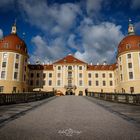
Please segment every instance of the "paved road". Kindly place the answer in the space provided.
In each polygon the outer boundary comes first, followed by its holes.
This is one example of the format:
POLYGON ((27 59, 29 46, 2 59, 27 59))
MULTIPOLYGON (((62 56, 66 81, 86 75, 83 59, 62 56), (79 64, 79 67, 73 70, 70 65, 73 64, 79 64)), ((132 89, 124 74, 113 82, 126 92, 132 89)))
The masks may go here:
POLYGON ((118 115, 111 112, 107 109, 99 105, 93 101, 92 102, 88 100, 84 97, 74 96, 62 96, 64 97, 59 97, 49 102, 45 103, 39 107, 12 121, 8 123, 4 126, 0 128, 0 140, 70 140, 126 140, 140 140, 140 128, 135 126, 136 125, 122 118, 118 115))

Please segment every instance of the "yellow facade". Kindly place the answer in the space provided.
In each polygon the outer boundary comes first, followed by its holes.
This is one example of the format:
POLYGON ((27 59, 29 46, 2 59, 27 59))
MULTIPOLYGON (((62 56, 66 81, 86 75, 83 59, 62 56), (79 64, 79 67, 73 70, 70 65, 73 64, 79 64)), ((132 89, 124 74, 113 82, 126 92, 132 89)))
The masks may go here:
MULTIPOLYGON (((93 92, 112 93, 140 93, 140 85, 139 87, 140 79, 140 36, 133 35, 133 32, 131 31, 130 35, 124 38, 120 43, 118 49, 118 53, 116 63, 113 64, 91 65, 76 58, 70 54, 64 58, 59 60, 52 64, 46 65, 28 65, 28 57, 27 50, 26 46, 22 40, 17 36, 16 31, 12 29, 11 35, 10 35, 2 40, 0 40, 0 93, 18 93, 36 91, 51 91, 53 90, 64 94, 85 95, 87 91, 93 92), (6 49, 4 48, 6 44, 6 49), (12 44, 12 46, 9 45, 12 44)), ((15 24, 13 28, 16 28, 15 24)))

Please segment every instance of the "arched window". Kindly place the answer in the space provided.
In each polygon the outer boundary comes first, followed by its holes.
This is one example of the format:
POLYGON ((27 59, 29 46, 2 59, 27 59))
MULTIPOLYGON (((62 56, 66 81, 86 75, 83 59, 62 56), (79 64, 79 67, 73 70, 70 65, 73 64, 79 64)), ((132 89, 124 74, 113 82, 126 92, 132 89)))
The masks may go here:
POLYGON ((72 66, 68 66, 68 70, 72 70, 72 66))

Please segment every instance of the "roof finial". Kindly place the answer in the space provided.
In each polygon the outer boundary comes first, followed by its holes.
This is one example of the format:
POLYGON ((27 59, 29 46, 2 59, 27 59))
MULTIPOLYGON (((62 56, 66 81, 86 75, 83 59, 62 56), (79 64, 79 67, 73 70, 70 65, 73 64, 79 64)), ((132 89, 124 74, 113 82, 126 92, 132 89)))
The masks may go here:
POLYGON ((11 34, 16 34, 17 33, 16 22, 17 20, 15 18, 14 26, 13 24, 11 34))
POLYGON ((131 22, 133 21, 129 18, 128 33, 128 35, 134 35, 135 34, 134 27, 134 26, 131 22))

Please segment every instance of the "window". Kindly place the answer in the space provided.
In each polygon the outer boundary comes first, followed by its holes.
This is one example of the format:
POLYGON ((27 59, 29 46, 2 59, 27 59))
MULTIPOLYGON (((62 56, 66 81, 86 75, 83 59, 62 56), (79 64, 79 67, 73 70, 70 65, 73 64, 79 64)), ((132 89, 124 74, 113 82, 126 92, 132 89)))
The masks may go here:
POLYGON ((82 78, 82 73, 79 73, 79 78, 82 78))
POLYGON ((82 80, 79 81, 79 86, 82 86, 82 80))
POLYGON ((30 84, 32 87, 33 83, 33 80, 30 80, 30 84))
POLYGON ((91 78, 92 77, 90 72, 89 74, 88 72, 88 77, 91 78))
POLYGON ((105 73, 104 74, 103 72, 102 77, 105 78, 105 73))
POLYGON ((72 80, 68 80, 68 86, 72 86, 72 80))
POLYGON ((18 73, 16 72, 14 72, 14 79, 17 79, 18 77, 18 73))
POLYGON ((43 73, 43 78, 47 77, 46 76, 46 73, 43 73))
POLYGON ((95 77, 98 78, 98 73, 97 74, 96 72, 95 77))
POLYGON ((129 72, 129 79, 133 79, 133 72, 129 72))
POLYGON ((130 87, 130 92, 133 93, 134 93, 134 87, 130 87))
POLYGON ((46 82, 44 81, 46 80, 43 80, 43 84, 44 86, 46 82))
POLYGON ((128 63, 128 68, 132 68, 132 63, 128 63))
POLYGON ((31 76, 32 79, 34 77, 34 73, 31 73, 30 77, 31 76))
POLYGON ((39 86, 39 80, 36 80, 36 86, 39 86))
POLYGON ((24 81, 26 81, 26 75, 24 75, 24 81))
POLYGON ((58 66, 58 70, 61 70, 61 66, 58 66))
POLYGON ((49 78, 53 77, 52 76, 52 73, 49 73, 49 78))
POLYGON ((113 86, 113 82, 111 80, 110 82, 110 86, 113 86))
POLYGON ((103 81, 103 86, 106 86, 106 81, 103 81))
POLYGON ((79 66, 79 70, 82 70, 82 66, 79 66))
POLYGON ((92 81, 90 79, 88 82, 89 87, 90 86, 92 86, 92 81))
POLYGON ((121 57, 119 57, 119 61, 121 62, 121 57))
POLYGON ((18 69, 18 63, 15 63, 15 69, 18 69))
POLYGON ((68 72, 68 78, 72 78, 72 72, 68 72))
POLYGON ((122 65, 120 65, 120 70, 122 70, 122 65))
POLYGON ((16 54, 16 59, 19 59, 19 54, 16 54))
POLYGON ((131 47, 131 45, 130 44, 126 44, 126 49, 132 48, 131 47))
POLYGON ((17 87, 13 87, 13 92, 16 92, 17 87))
POLYGON ((6 62, 2 62, 2 67, 6 67, 6 62))
POLYGON ((4 90, 4 86, 0 86, 0 92, 1 94, 4 90))
POLYGON ((61 82, 60 80, 57 80, 57 86, 60 86, 61 82))
POLYGON ((72 66, 68 66, 68 70, 72 70, 72 66))
POLYGON ((40 76, 40 73, 37 73, 37 78, 41 77, 40 76))
POLYGON ((112 78, 112 73, 109 73, 109 77, 112 78))
POLYGON ((122 82, 123 79, 123 75, 121 73, 120 78, 122 82))
POLYGON ((99 86, 99 81, 96 81, 96 86, 99 86))
POLYGON ((49 80, 49 86, 52 86, 52 80, 49 80))
POLYGON ((131 54, 127 54, 127 58, 130 59, 131 58, 131 54))
POLYGON ((4 48, 8 48, 8 43, 4 43, 3 49, 4 48))
POLYGON ((20 49, 22 47, 20 45, 16 45, 16 49, 20 49))
POLYGON ((3 59, 6 59, 8 55, 7 53, 3 53, 3 59))
POLYGON ((4 71, 2 71, 1 74, 1 78, 5 78, 5 76, 6 72, 4 71))
POLYGON ((58 73, 57 76, 59 79, 61 77, 61 73, 58 73))

